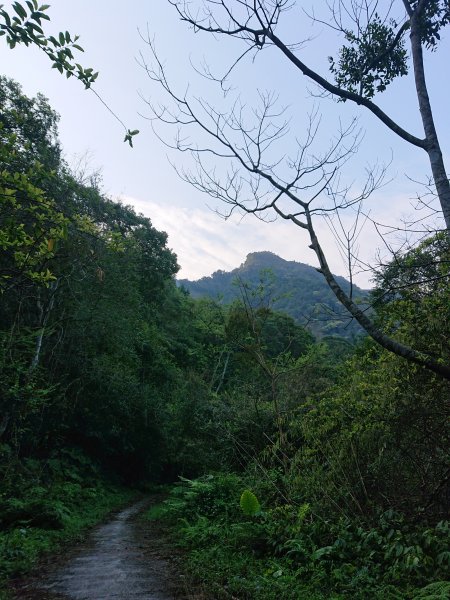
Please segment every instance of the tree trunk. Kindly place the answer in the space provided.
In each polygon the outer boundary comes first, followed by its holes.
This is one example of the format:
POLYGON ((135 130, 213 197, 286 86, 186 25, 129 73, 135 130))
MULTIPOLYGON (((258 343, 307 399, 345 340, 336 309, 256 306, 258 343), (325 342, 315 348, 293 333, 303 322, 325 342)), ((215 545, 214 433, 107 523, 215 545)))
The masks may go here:
POLYGON ((341 288, 332 274, 315 232, 312 222, 311 215, 307 213, 308 228, 311 241, 311 248, 315 252, 320 264, 319 272, 324 276, 330 288, 341 303, 349 312, 369 335, 373 339, 385 349, 405 359, 428 369, 447 380, 450 380, 450 367, 435 360, 430 356, 425 353, 418 351, 393 339, 381 331, 365 314, 341 288))
POLYGON ((53 308, 54 304, 56 291, 58 286, 58 280, 55 280, 50 286, 51 295, 48 304, 45 308, 41 302, 39 294, 38 301, 38 307, 40 314, 40 318, 39 318, 41 327, 36 341, 35 350, 30 367, 30 372, 34 370, 38 366, 41 352, 43 339, 48 319, 53 308))
POLYGON ((420 112, 427 143, 425 148, 428 154, 434 181, 445 221, 446 227, 450 232, 450 183, 447 175, 435 126, 429 97, 426 83, 423 60, 423 54, 420 30, 420 23, 419 19, 420 15, 415 11, 410 20, 411 26, 410 38, 414 71, 415 84, 420 112))
POLYGON ((224 365, 220 379, 220 380, 216 388, 215 393, 218 394, 223 384, 227 370, 231 353, 227 351, 227 353, 224 365))

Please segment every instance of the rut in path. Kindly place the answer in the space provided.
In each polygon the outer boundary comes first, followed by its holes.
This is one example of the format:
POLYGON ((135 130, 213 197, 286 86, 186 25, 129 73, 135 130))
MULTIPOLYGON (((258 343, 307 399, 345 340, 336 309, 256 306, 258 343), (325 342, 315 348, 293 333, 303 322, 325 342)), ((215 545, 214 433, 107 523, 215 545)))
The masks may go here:
POLYGON ((167 559, 161 556, 160 540, 153 539, 152 532, 138 517, 149 503, 147 499, 119 512, 110 522, 95 529, 85 545, 79 549, 62 565, 29 586, 17 597, 30 598, 85 600, 172 600, 182 597, 176 593, 180 586, 180 579, 167 559))

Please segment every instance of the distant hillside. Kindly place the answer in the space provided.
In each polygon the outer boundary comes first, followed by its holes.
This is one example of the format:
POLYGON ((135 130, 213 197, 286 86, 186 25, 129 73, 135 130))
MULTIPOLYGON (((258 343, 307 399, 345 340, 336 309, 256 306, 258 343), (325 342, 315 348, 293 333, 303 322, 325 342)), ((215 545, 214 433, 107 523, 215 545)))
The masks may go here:
MULTIPOLYGON (((259 284, 262 278, 269 282, 270 294, 273 301, 272 307, 276 310, 282 311, 290 315, 298 322, 306 326, 318 337, 329 335, 339 335, 349 339, 361 333, 359 325, 350 318, 346 310, 342 307, 328 287, 322 275, 312 266, 294 261, 287 261, 268 251, 248 254, 245 262, 239 267, 229 272, 219 270, 208 277, 204 277, 196 281, 179 280, 178 284, 188 290, 193 298, 209 297, 227 305, 239 296, 239 289, 235 282, 239 279, 253 288, 259 284)), ((353 291, 354 298, 366 299, 368 292, 354 286, 353 291)), ((349 290, 349 283, 344 277, 336 276, 337 281, 345 290, 349 290)))

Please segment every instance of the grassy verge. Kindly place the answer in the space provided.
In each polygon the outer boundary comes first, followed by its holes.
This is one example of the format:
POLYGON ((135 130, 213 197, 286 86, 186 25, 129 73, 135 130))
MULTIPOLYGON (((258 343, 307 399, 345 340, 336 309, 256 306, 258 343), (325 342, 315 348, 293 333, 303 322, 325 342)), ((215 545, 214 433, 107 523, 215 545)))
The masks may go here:
POLYGON ((344 599, 365 600, 394 600, 415 599, 440 600, 450 597, 450 583, 445 581, 450 555, 448 551, 448 523, 441 523, 434 527, 412 528, 403 522, 400 514, 381 515, 376 527, 363 526, 350 520, 326 521, 313 516, 308 505, 294 506, 283 504, 261 508, 256 497, 248 493, 248 502, 242 504, 242 493, 246 487, 245 482, 235 475, 220 474, 182 483, 175 488, 163 508, 153 509, 150 518, 163 518, 170 524, 174 541, 185 550, 186 571, 209 592, 211 598, 218 600, 240 599, 277 600, 339 600, 344 599))
MULTIPOLYGON (((63 544, 81 540, 86 530, 101 521, 112 511, 128 503, 136 496, 136 492, 108 482, 96 470, 71 463, 60 461, 55 472, 46 471, 46 476, 38 479, 27 474, 26 478, 19 476, 21 486, 16 486, 0 493, 0 590, 6 589, 8 580, 26 574, 32 570, 45 555, 56 552, 63 544)), ((6 592, 0 592, 0 600, 8 597, 6 592)))

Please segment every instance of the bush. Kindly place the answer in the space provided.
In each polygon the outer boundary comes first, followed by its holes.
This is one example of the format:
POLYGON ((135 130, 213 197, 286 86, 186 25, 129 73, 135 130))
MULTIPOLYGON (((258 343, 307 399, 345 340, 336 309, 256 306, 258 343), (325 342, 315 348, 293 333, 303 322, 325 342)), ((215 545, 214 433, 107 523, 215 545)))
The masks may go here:
POLYGON ((189 550, 189 571, 199 580, 203 581, 217 598, 298 599, 340 598, 397 600, 415 597, 424 590, 439 593, 447 588, 442 584, 424 587, 431 582, 444 578, 450 567, 448 545, 449 523, 443 521, 432 527, 412 527, 400 513, 387 511, 379 515, 370 526, 348 518, 327 521, 314 514, 308 504, 299 505, 283 504, 261 508, 257 497, 247 489, 248 483, 243 477, 227 474, 214 474, 195 480, 183 480, 174 490, 165 504, 164 515, 172 524, 178 543, 189 550), (252 511, 239 509, 240 499, 251 498, 252 511))
POLYGON ((63 542, 79 538, 83 529, 96 523, 114 508, 124 503, 133 496, 135 492, 114 486, 101 477, 95 465, 78 451, 66 451, 60 457, 40 461, 35 459, 17 464, 16 477, 0 495, 0 582, 5 578, 27 572, 36 562, 43 553, 53 551, 63 542))

